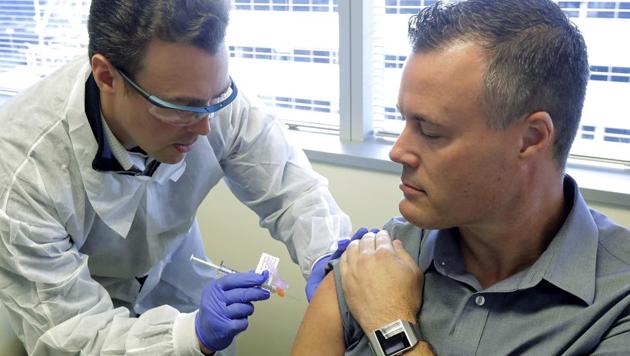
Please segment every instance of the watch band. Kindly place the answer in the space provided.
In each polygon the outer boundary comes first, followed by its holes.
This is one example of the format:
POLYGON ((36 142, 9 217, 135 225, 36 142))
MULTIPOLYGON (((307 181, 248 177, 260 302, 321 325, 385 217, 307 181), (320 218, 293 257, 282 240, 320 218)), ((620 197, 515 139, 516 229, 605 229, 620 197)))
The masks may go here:
POLYGON ((367 334, 370 346, 375 356, 397 356, 414 347, 420 341, 424 341, 418 325, 407 321, 398 319, 367 334))

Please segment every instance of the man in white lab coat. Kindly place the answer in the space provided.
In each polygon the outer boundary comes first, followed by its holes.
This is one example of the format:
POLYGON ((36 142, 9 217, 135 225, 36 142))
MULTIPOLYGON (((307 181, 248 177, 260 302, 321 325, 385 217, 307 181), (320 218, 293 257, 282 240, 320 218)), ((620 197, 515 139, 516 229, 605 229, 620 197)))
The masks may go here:
POLYGON ((198 207, 209 191, 222 178, 239 199, 258 214, 261 225, 286 246, 306 277, 324 266, 337 241, 349 233, 350 223, 328 192, 325 179, 313 172, 303 153, 286 140, 281 124, 239 91, 228 73, 228 57, 224 42, 230 3, 223 0, 150 0, 92 0, 89 22, 89 56, 70 63, 0 108, 0 238, 0 298, 9 315, 12 326, 30 354, 213 354, 230 354, 232 339, 247 327, 247 318, 253 311, 252 301, 269 298, 268 292, 259 287, 268 276, 249 272, 219 277, 191 266, 189 256, 206 257, 195 216, 198 207))

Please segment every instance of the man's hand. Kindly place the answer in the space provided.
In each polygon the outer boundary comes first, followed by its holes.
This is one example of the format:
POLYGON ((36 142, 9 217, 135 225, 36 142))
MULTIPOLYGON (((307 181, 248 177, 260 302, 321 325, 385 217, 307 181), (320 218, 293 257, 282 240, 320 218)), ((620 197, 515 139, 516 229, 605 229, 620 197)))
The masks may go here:
POLYGON ((228 274, 209 283, 203 292, 199 310, 196 316, 195 325, 196 334, 205 354, 224 349, 229 345, 237 334, 245 330, 248 326, 247 317, 253 313, 254 309, 252 301, 264 300, 270 298, 270 293, 258 287, 267 280, 269 272, 265 271, 262 275, 252 272, 228 274))
MULTIPOLYGON (((305 291, 308 301, 310 302, 317 288, 324 278, 326 274, 326 267, 329 261, 339 258, 344 252, 351 241, 360 239, 368 232, 368 228, 362 227, 356 231, 350 240, 346 239, 338 241, 338 248, 332 255, 321 258, 314 266, 306 284, 305 291)), ((378 232, 378 229, 372 229, 371 232, 378 232)))
POLYGON ((397 319, 401 319, 416 323, 416 318, 421 306, 423 275, 416 263, 404 249, 400 241, 392 242, 387 232, 383 230, 376 234, 370 233, 364 235, 362 239, 351 242, 346 251, 340 258, 340 269, 342 284, 347 304, 354 317, 366 333, 397 319))

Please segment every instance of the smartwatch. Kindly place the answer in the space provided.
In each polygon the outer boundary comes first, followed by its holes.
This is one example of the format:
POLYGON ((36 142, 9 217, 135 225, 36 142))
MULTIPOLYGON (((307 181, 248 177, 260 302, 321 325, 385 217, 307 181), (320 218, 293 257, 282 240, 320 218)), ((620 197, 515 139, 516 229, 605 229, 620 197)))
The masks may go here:
POLYGON ((420 341, 424 341, 418 325, 399 319, 379 328, 368 334, 368 338, 370 346, 375 356, 394 356, 401 355, 406 351, 414 347, 420 341))

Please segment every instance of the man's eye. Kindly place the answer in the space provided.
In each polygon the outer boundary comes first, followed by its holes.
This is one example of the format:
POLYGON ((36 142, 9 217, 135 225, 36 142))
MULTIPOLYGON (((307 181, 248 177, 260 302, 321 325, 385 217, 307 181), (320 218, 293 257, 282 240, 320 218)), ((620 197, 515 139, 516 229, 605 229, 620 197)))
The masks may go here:
POLYGON ((429 139, 435 139, 440 138, 440 135, 429 133, 425 132, 421 130, 421 134, 425 137, 429 139))
POLYGON ((426 130, 421 122, 418 122, 417 124, 421 135, 426 138, 429 139, 436 139, 441 137, 441 135, 437 133, 433 132, 429 131, 431 130, 426 130))

